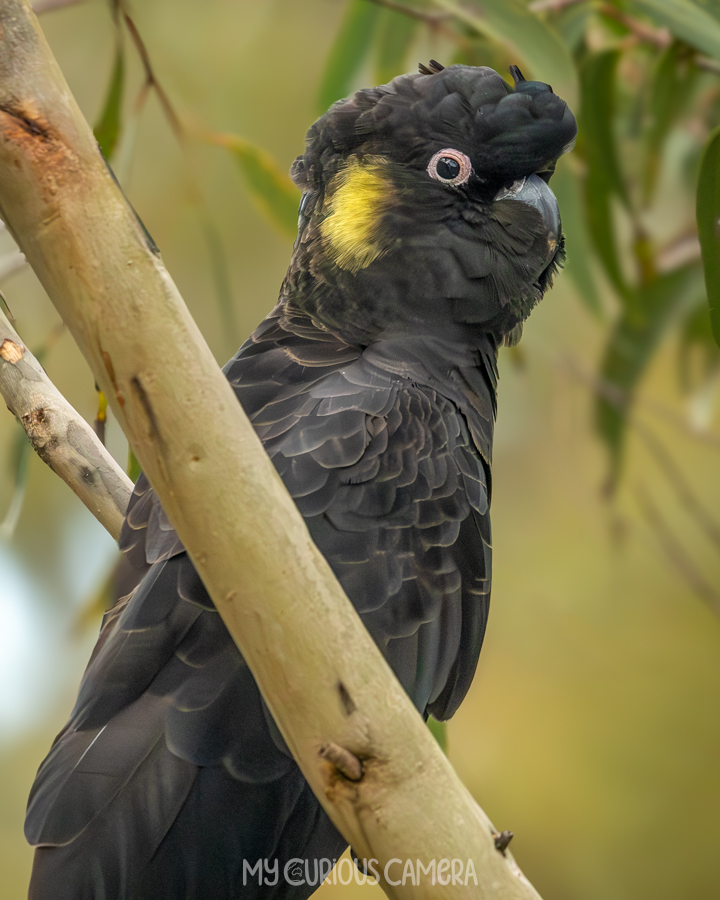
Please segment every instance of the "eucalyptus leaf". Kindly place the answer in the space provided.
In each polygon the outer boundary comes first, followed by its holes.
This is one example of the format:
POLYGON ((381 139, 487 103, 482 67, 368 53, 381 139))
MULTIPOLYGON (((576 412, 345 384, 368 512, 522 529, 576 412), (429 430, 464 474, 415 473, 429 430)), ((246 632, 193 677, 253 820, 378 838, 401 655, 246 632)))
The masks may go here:
POLYGON ((587 163, 586 190, 586 212, 589 231, 599 257, 612 284, 622 297, 627 297, 628 290, 618 256, 613 217, 612 199, 615 195, 628 207, 630 202, 619 163, 613 124, 615 71, 619 55, 617 50, 608 50, 587 57, 581 71, 582 103, 580 119, 581 147, 587 163))
POLYGON ((380 84, 386 83, 406 70, 406 59, 411 45, 421 23, 419 19, 406 15, 390 9, 382 9, 380 19, 377 25, 377 36, 375 42, 375 80, 380 84))
POLYGON ((203 215, 202 227, 209 255, 216 296, 221 314, 225 333, 225 338, 232 346, 236 345, 238 334, 238 327, 235 312, 235 307, 226 255, 221 235, 209 215, 203 215))
POLYGON ((657 277, 653 282, 638 289, 631 297, 611 332, 606 347, 600 369, 601 386, 596 406, 596 427, 608 447, 611 461, 611 484, 615 484, 620 473, 626 434, 627 419, 637 387, 656 349, 669 327, 702 291, 702 284, 699 268, 695 263, 657 277))
POLYGON ((218 135, 209 139, 229 150, 237 163, 255 204, 271 223, 284 234, 294 238, 297 231, 298 209, 300 194, 288 175, 283 172, 270 154, 243 138, 233 135, 218 135))
POLYGON ((521 0, 485 0, 481 3, 469 1, 465 3, 454 0, 432 0, 434 6, 451 13, 457 20, 466 24, 478 32, 507 45, 516 57, 526 78, 544 81, 574 109, 579 95, 576 70, 569 49, 555 30, 543 20, 529 10, 521 0))
POLYGON ((124 53, 122 43, 119 38, 116 42, 115 58, 112 72, 103 109, 99 119, 93 130, 101 151, 108 162, 111 160, 119 138, 121 127, 122 102, 124 93, 125 71, 124 53))
POLYGON ((14 485, 10 503, 0 524, 0 540, 10 540, 14 534, 22 512, 29 475, 29 463, 32 452, 32 447, 24 429, 17 419, 18 428, 13 441, 12 454, 13 460, 12 464, 14 485))
POLYGON ((560 206, 567 257, 565 268, 575 283, 581 299, 595 315, 599 316, 602 311, 601 303, 591 262, 592 255, 592 245, 581 202, 581 185, 578 177, 565 160, 561 159, 552 177, 551 186, 560 206))
POLYGON ((691 0, 629 0, 626 5, 628 13, 643 12, 652 18, 656 23, 669 29, 673 34, 703 53, 720 60, 720 20, 717 15, 717 7, 709 7, 715 11, 714 15, 701 5, 691 0))
POLYGON ((130 446, 128 450, 127 474, 133 483, 136 483, 142 471, 142 468, 134 452, 130 446))
POLYGON ((682 322, 679 335, 678 364, 681 388, 686 391, 692 390, 710 378, 720 365, 720 348, 714 339, 707 303, 701 303, 689 312, 682 322), (693 367, 693 361, 700 364, 693 367))
POLYGON ((448 748, 447 726, 445 722, 440 722, 430 715, 427 720, 427 724, 428 728, 444 753, 447 754, 448 748))
POLYGON ((646 157, 643 172, 643 198, 647 204, 652 199, 659 172, 663 146, 672 125, 681 111, 697 70, 688 56, 687 47, 675 41, 660 56, 654 69, 648 105, 649 121, 645 139, 646 157))
POLYGON ((701 246, 706 289, 710 310, 711 327, 716 341, 720 345, 720 125, 710 135, 707 141, 701 158, 697 189, 696 212, 699 238, 701 246))
POLYGON ((352 82, 369 53, 382 7, 366 0, 351 0, 348 6, 335 42, 330 51, 318 93, 318 112, 323 113, 336 101, 345 97, 351 92, 352 82))
POLYGON ((593 9, 591 2, 574 3, 560 10, 554 21, 554 26, 570 50, 574 52, 581 46, 593 9))

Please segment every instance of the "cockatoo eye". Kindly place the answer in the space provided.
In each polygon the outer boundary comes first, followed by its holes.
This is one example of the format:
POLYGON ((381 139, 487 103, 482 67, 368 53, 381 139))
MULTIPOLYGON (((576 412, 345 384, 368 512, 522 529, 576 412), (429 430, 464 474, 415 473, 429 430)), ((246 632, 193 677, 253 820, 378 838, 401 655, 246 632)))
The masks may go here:
POLYGON ((466 183, 472 173, 472 164, 468 156, 457 150, 448 148, 439 151, 432 157, 427 167, 428 174, 433 178, 445 184, 456 186, 466 183))

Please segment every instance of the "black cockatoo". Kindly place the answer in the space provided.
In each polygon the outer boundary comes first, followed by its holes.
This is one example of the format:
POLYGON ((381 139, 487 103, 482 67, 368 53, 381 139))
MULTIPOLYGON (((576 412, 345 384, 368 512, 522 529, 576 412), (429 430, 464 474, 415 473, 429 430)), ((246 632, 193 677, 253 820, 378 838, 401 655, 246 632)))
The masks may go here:
MULTIPOLYGON (((335 104, 308 132, 305 153, 293 165, 292 176, 302 192, 297 240, 278 304, 224 370, 324 556, 420 713, 445 720, 455 712, 473 678, 487 620, 491 572, 490 473, 499 344, 516 340, 523 321, 548 287, 564 252, 558 207, 547 183, 558 156, 571 146, 577 132, 573 114, 546 84, 525 81, 515 68, 513 88, 491 68, 431 65, 335 104)), ((30 799, 25 833, 37 849, 29 897, 33 900, 229 900, 233 898, 305 898, 316 889, 310 878, 291 885, 281 876, 286 860, 334 859, 346 846, 310 790, 272 721, 250 673, 147 481, 142 475, 132 496, 119 545, 145 574, 136 589, 108 612, 70 719, 40 768, 30 799), (257 860, 279 861, 280 878, 257 879, 257 860)))

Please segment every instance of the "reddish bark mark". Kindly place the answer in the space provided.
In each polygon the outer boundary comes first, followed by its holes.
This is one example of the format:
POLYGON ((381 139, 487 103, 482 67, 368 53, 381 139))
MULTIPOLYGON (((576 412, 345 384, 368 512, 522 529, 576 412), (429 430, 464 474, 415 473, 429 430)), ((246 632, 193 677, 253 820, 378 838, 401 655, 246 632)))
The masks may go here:
POLYGON ((13 140, 17 143, 26 143, 37 144, 37 138, 42 143, 54 142, 56 138, 50 125, 44 118, 27 107, 6 105, 0 105, 0 113, 4 113, 6 118, 2 126, 3 133, 7 139, 13 140))
POLYGON ((21 360, 24 354, 24 347, 9 339, 5 339, 0 346, 0 357, 8 363, 15 364, 21 360))

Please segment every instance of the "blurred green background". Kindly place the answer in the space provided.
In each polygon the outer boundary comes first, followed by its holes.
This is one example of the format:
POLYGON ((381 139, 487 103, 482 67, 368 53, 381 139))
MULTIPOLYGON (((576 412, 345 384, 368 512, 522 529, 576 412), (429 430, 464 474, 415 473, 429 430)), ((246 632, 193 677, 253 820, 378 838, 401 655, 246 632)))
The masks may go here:
MULTIPOLYGON (((581 115, 577 151, 562 160, 554 180, 568 237, 569 266, 529 321, 518 350, 502 352, 493 503, 495 557, 492 614, 477 676, 462 709, 448 726, 450 760, 500 830, 512 829, 518 862, 546 900, 666 900, 720 897, 720 423, 717 412, 718 352, 711 336, 695 220, 695 186, 701 173, 703 247, 713 253, 718 152, 714 133, 720 107, 720 2, 489 2, 461 7, 449 0, 410 3, 415 18, 363 0, 138 0, 126 8, 145 43, 154 74, 177 117, 175 132, 156 90, 143 90, 145 75, 126 23, 119 32, 107 2, 88 0, 42 14, 41 23, 71 87, 97 135, 220 363, 224 362, 274 304, 290 254, 294 196, 284 174, 302 149, 305 131, 326 104, 357 87, 383 81, 432 58, 491 65, 505 73, 510 62, 552 85, 581 115), (122 35, 122 83, 116 61, 118 33, 122 35)), ((22 429, 7 414, 0 423, 0 715, 0 900, 24 898, 32 855, 21 836, 24 805, 34 772, 67 715, 99 625, 103 584, 115 561, 114 544, 79 501, 38 458, 24 454, 22 429)), ((1 278, 0 284, 25 343, 40 353, 53 382, 90 421, 98 410, 92 375, 28 267, 1 278)), ((317 897, 380 897, 379 888, 324 886, 317 897)), ((116 423, 109 421, 107 444, 123 465, 128 451, 116 423)), ((0 261, 13 252, 10 238, 0 233, 0 261)))

